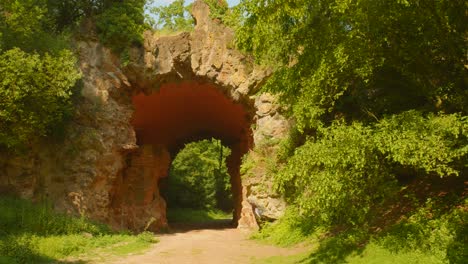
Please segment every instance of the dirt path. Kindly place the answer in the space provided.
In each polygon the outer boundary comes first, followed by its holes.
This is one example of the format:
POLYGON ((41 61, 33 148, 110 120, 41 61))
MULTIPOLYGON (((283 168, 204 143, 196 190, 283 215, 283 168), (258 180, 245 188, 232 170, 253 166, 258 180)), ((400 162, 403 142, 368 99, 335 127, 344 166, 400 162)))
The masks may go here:
POLYGON ((280 248, 274 246, 264 245, 248 239, 248 233, 239 229, 203 229, 199 230, 183 231, 172 234, 158 235, 160 242, 156 244, 148 251, 141 255, 130 256, 108 263, 119 264, 143 264, 147 263, 170 264, 209 264, 213 263, 234 264, 247 264, 256 259, 274 256, 297 254, 305 250, 301 248, 296 248, 292 249, 280 248))

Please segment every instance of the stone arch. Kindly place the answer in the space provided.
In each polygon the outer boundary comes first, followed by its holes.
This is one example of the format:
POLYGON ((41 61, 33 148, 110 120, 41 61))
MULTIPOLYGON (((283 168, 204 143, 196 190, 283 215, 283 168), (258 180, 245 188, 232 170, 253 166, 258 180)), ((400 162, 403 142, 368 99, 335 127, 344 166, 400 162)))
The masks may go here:
MULTIPOLYGON (((191 136, 195 138, 197 133, 190 130, 172 143, 161 140, 138 146, 134 120, 138 108, 133 103, 136 97, 144 95, 151 96, 170 88, 209 89, 201 95, 207 95, 214 91, 230 105, 239 106, 245 117, 245 121, 233 127, 246 130, 242 133, 228 134, 233 128, 215 130, 224 126, 207 126, 209 136, 216 136, 231 144, 237 152, 235 160, 230 161, 231 175, 238 173, 241 155, 256 145, 260 145, 272 138, 280 138, 287 134, 290 124, 280 113, 271 95, 257 93, 269 74, 268 70, 255 66, 250 58, 232 48, 233 32, 218 22, 210 20, 208 6, 202 1, 196 0, 192 10, 196 25, 192 32, 171 36, 159 36, 155 33, 145 32, 144 45, 132 48, 129 53, 129 61, 123 62, 93 38, 86 37, 77 42, 80 67, 83 73, 82 97, 78 103, 76 111, 63 143, 53 144, 46 142, 40 143, 24 156, 12 157, 0 155, 0 188, 4 186, 15 191, 25 198, 34 199, 45 196, 52 200, 56 209, 86 216, 112 225, 116 228, 129 228, 135 230, 149 228, 155 230, 165 225, 164 204, 158 198, 157 187, 153 184, 156 179, 165 173, 170 163, 172 148, 191 136), (125 198, 133 203, 124 203, 125 198)), ((253 160, 258 162, 251 178, 232 185, 239 187, 236 217, 239 227, 257 227, 251 204, 261 208, 266 216, 276 218, 284 208, 284 203, 279 197, 272 195, 268 188, 260 188, 260 182, 270 182, 261 161, 254 156, 253 160)), ((236 181, 241 181, 241 177, 235 176, 236 181)))
POLYGON ((251 93, 257 90, 268 75, 267 71, 254 67, 250 58, 229 47, 233 40, 233 34, 231 30, 210 19, 208 6, 201 1, 196 1, 193 7, 193 15, 196 22, 195 31, 174 36, 159 37, 151 33, 146 33, 144 47, 131 49, 130 61, 123 71, 130 84, 133 104, 135 109, 130 122, 136 131, 136 139, 140 147, 127 154, 127 167, 123 169, 110 193, 112 200, 111 208, 114 225, 124 224, 125 228, 141 229, 149 219, 154 219, 154 229, 166 225, 164 200, 160 196, 157 187, 158 179, 165 177, 169 168, 172 153, 189 140, 211 137, 219 138, 232 149, 232 155, 228 160, 235 205, 234 220, 244 226, 254 226, 253 216, 249 207, 242 212, 244 198, 242 192, 242 185, 239 170, 242 156, 253 146, 252 127, 257 110, 251 93))
POLYGON ((231 177, 231 183, 234 201, 234 220, 235 224, 241 218, 242 200, 242 186, 239 170, 242 156, 252 147, 253 142, 251 127, 254 115, 249 113, 246 105, 239 104, 227 97, 214 85, 210 83, 203 83, 199 80, 165 84, 156 91, 148 95, 141 93, 133 96, 133 104, 135 108, 131 122, 135 130, 138 148, 127 154, 127 165, 117 179, 117 183, 111 195, 113 199, 112 209, 114 213, 113 219, 118 221, 114 225, 124 224, 125 228, 140 229, 147 224, 148 219, 152 219, 155 224, 151 226, 155 229, 167 225, 165 217, 166 205, 164 200, 160 196, 158 185, 160 180, 166 177, 172 160, 184 144, 192 141, 214 137, 219 139, 227 146, 231 148, 232 153, 227 160, 228 171, 231 177))

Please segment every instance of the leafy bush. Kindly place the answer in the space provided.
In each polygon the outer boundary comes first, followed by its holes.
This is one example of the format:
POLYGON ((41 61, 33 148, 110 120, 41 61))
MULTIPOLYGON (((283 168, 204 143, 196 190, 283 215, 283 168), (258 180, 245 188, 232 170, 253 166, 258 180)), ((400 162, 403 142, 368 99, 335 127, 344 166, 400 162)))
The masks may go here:
POLYGON ((173 161, 169 174, 168 181, 168 187, 164 191, 167 201, 169 207, 175 207, 199 209, 207 209, 216 208, 228 211, 232 209, 232 195, 230 189, 230 177, 227 170, 226 159, 230 154, 230 149, 222 146, 220 141, 212 139, 186 144, 184 149, 181 150, 173 161))
POLYGON ((77 67, 77 59, 69 49, 69 35, 57 31, 49 7, 49 0, 33 0, 17 1, 5 0, 0 7, 0 75, 2 79, 0 83, 0 147, 16 149, 26 146, 38 138, 53 134, 62 128, 65 121, 72 111, 71 98, 78 80, 81 76, 77 67))
POLYGON ((12 148, 26 145, 36 138, 48 135, 54 128, 60 125, 71 112, 71 98, 74 86, 81 76, 76 67, 76 59, 70 51, 64 50, 56 56, 46 54, 42 56, 34 53, 26 53, 16 48, 7 51, 0 55, 0 74, 2 78, 0 85, 0 145, 12 148))
POLYGON ((121 53, 130 47, 135 44, 141 44, 143 40, 142 34, 145 29, 144 18, 144 12, 145 0, 131 0, 129 1, 125 1, 113 3, 109 8, 105 9, 102 13, 97 16, 97 20, 96 22, 100 38, 103 44, 109 46, 114 52, 121 53))
POLYGON ((294 154, 275 177, 279 189, 289 200, 300 208, 300 212, 306 216, 315 218, 323 224, 351 224, 362 223, 368 215, 372 205, 382 202, 385 196, 391 193, 395 185, 393 176, 382 161, 382 157, 376 150, 372 140, 373 130, 358 123, 348 126, 336 124, 328 128, 319 129, 318 139, 314 141, 310 140, 296 150, 294 154))
POLYGON ((335 123, 329 127, 318 129, 315 139, 310 137, 304 145, 297 148, 276 176, 275 180, 280 191, 288 198, 290 202, 299 206, 301 213, 322 221, 326 224, 361 223, 365 220, 373 206, 382 202, 397 190, 393 167, 396 165, 437 174, 442 177, 459 174, 466 164, 468 140, 467 133, 468 119, 456 115, 429 115, 425 117, 418 111, 409 111, 383 119, 374 126, 368 126, 355 122, 350 125, 335 123))
POLYGON ((235 29, 241 26, 241 18, 243 14, 241 9, 238 5, 230 8, 226 0, 204 0, 210 8, 210 17, 233 29, 235 29))
POLYGON ((404 166, 412 167, 423 170, 427 173, 435 173, 441 177, 445 177, 453 175, 459 175, 462 168, 467 165, 466 161, 466 157, 468 153, 468 117, 457 114, 448 115, 440 114, 438 115, 430 114, 426 118, 418 111, 410 111, 391 116, 382 120, 376 125, 378 133, 374 140, 377 147, 387 159, 404 166))
POLYGON ((51 8, 53 0, 26 0, 22 1, 4 0, 0 8, 0 50, 7 50, 15 48, 19 48, 26 52, 37 52, 42 53, 47 52, 55 55, 64 49, 69 48, 70 38, 69 34, 64 31, 57 30, 58 26, 52 18, 56 12, 51 8))

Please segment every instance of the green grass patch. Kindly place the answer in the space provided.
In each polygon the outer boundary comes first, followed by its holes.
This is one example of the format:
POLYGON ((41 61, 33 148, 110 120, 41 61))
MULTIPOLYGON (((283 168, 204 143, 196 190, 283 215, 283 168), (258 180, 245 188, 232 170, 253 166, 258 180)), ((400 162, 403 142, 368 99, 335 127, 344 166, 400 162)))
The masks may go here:
POLYGON ((225 212, 218 209, 202 209, 180 208, 168 208, 167 213, 167 218, 169 223, 200 223, 213 221, 218 220, 225 220, 232 219, 232 212, 225 212))
POLYGON ((152 233, 145 232, 138 235, 133 235, 126 233, 117 233, 110 230, 107 226, 90 221, 84 217, 73 217, 53 212, 49 204, 45 203, 35 204, 21 199, 10 197, 0 197, 0 264, 5 263, 49 263, 72 256, 82 256, 94 251, 99 250, 111 255, 123 255, 133 252, 140 252, 157 241, 152 233))
POLYGON ((346 258, 346 263, 355 264, 393 264, 397 263, 414 264, 434 264, 451 263, 444 259, 443 255, 439 254, 443 252, 430 252, 430 253, 418 250, 404 251, 398 252, 394 252, 376 244, 372 243, 365 247, 365 250, 361 253, 352 255, 346 258))
POLYGON ((122 256, 130 254, 136 254, 144 252, 150 244, 158 242, 153 233, 148 232, 144 232, 136 236, 132 236, 130 239, 126 239, 124 243, 120 243, 105 250, 105 251, 114 255, 122 256))
POLYGON ((254 257, 251 259, 251 263, 254 264, 289 264, 302 263, 300 262, 307 258, 308 254, 306 253, 299 253, 301 254, 286 256, 276 256, 265 258, 258 258, 254 257))
POLYGON ((265 223, 261 224, 261 230, 251 235, 251 238, 259 241, 284 247, 290 246, 307 241, 311 242, 317 238, 317 235, 323 232, 307 219, 299 217, 296 209, 290 206, 282 218, 273 223, 265 223))
POLYGON ((388 226, 380 232, 373 232, 364 226, 338 231, 319 232, 320 229, 309 229, 309 233, 304 232, 303 223, 291 214, 286 214, 284 218, 276 223, 268 226, 253 237, 272 244, 287 246, 304 241, 310 241, 311 247, 308 254, 300 254, 292 256, 281 256, 252 260, 252 263, 320 263, 381 264, 405 263, 412 264, 442 264, 446 263, 455 264, 468 263, 468 200, 464 198, 447 210, 447 200, 433 198, 428 200, 399 221, 388 226))

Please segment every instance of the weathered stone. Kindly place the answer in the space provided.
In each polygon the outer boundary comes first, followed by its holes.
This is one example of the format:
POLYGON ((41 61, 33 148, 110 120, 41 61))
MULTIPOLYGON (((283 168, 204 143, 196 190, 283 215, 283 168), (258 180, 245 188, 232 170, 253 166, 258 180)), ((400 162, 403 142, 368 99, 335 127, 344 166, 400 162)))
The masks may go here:
POLYGON ((166 203, 160 196, 158 186, 159 179, 167 176, 167 169, 170 164, 170 156, 167 150, 161 146, 156 146, 146 145, 140 147, 136 152, 131 155, 128 166, 115 182, 112 193, 113 194, 111 207, 112 209, 111 222, 114 227, 121 228, 128 228, 139 231, 148 230, 156 230, 167 225, 165 214, 166 203))

